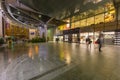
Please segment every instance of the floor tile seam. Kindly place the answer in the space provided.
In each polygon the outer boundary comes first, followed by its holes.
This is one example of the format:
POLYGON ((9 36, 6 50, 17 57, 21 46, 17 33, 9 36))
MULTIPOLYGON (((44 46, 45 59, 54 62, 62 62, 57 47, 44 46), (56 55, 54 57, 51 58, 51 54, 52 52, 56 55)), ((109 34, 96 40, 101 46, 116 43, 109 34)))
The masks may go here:
MULTIPOLYGON (((9 69, 8 67, 3 73, 2 71, 2 75, 5 75, 6 73, 6 77, 10 75, 7 75, 7 72, 10 72, 8 71, 9 69)), ((16 66, 15 66, 14 70, 15 70, 18 65, 16 66)), ((20 66, 20 63, 24 62, 22 60, 19 64, 20 66)), ((26 61, 28 59, 23 60, 26 61)))
POLYGON ((63 74, 71 69, 72 69, 79 64, 70 63, 72 64, 68 64, 68 65, 57 70, 52 72, 51 73, 41 77, 38 79, 34 79, 36 80, 51 80, 60 75, 63 74), (48 78, 49 78, 50 79, 48 79, 48 78))
POLYGON ((44 73, 34 77, 28 80, 35 80, 46 75, 55 71, 63 67, 67 66, 67 64, 63 64, 63 65, 57 67, 48 71, 44 73))

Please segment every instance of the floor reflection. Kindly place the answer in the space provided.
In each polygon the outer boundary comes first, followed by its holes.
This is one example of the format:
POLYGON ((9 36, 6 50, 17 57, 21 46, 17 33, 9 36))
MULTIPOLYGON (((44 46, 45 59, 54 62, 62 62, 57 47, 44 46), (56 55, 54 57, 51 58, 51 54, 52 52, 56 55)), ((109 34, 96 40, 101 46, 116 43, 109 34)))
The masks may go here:
MULTIPOLYGON (((94 46, 92 46, 91 48, 87 48, 86 45, 82 45, 82 44, 79 45, 74 43, 73 44, 69 44, 69 43, 14 44, 14 46, 10 48, 9 47, 5 47, 5 48, 0 48, 0 80, 29 80, 31 78, 35 77, 35 76, 41 76, 43 73, 46 73, 47 74, 47 72, 51 71, 52 72, 52 70, 55 71, 54 69, 61 69, 61 66, 63 66, 66 67, 67 66, 67 69, 72 67, 71 66, 76 66, 75 67, 69 70, 67 72, 65 72, 62 75, 57 75, 57 74, 59 74, 59 72, 56 73, 57 76, 59 76, 54 79, 54 80, 78 80, 78 79, 82 79, 82 80, 99 80, 100 78, 101 80, 106 80, 107 77, 110 77, 112 75, 112 78, 108 78, 108 80, 117 80, 118 79, 119 80, 120 79, 118 74, 120 74, 119 70, 120 71, 120 54, 119 54, 119 51, 120 50, 119 47, 110 47, 109 45, 108 47, 103 47, 103 52, 99 53, 99 51, 94 48, 94 46), (75 77, 78 78, 78 79, 75 79, 75 77), (68 77, 72 79, 68 79, 68 77), (74 74, 71 74, 71 73, 74 73, 74 74), (61 76, 62 76, 62 79, 61 79, 61 76), (69 74, 69 75, 66 74, 69 74)), ((64 70, 62 70, 60 72, 65 71, 65 69, 64 70)), ((55 75, 52 75, 52 77, 55 75)), ((47 79, 44 79, 44 80, 47 80, 47 79)), ((50 77, 49 80, 50 80, 50 77)))

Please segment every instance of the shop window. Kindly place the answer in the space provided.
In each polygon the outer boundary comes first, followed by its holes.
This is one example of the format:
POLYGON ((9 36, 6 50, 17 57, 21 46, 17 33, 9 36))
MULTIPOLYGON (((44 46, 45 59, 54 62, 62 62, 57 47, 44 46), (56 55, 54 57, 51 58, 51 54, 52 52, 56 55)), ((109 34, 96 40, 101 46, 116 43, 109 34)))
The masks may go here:
POLYGON ((87 18, 87 12, 84 12, 79 15, 81 15, 80 18, 82 19, 87 18))
POLYGON ((80 19, 80 16, 78 15, 72 17, 72 22, 74 22, 80 19))
POLYGON ((113 4, 114 3, 110 2, 106 4, 105 5, 105 11, 109 11, 110 10, 115 9, 113 4))
POLYGON ((100 14, 100 15, 95 16, 95 24, 98 24, 104 22, 104 14, 100 14))
POLYGON ((80 25, 80 21, 78 21, 74 23, 75 25, 75 27, 79 27, 80 25))
POLYGON ((105 22, 108 22, 116 20, 115 19, 115 10, 111 10, 113 11, 106 12, 105 15, 105 22))
POLYGON ((118 20, 120 20, 120 6, 118 9, 118 20))
POLYGON ((75 20, 75 16, 72 17, 72 22, 76 21, 75 20))
POLYGON ((90 17, 92 18, 88 18, 87 21, 87 26, 94 24, 94 17, 90 17))
POLYGON ((75 28, 75 23, 73 23, 75 22, 71 23, 71 28, 75 28))
POLYGON ((85 20, 81 20, 81 27, 88 26, 86 25, 87 19, 83 19, 85 20))
POLYGON ((87 12, 87 16, 90 17, 95 15, 95 11, 91 9, 87 12))
POLYGON ((104 7, 97 7, 99 8, 95 10, 95 14, 99 14, 104 12, 104 7))

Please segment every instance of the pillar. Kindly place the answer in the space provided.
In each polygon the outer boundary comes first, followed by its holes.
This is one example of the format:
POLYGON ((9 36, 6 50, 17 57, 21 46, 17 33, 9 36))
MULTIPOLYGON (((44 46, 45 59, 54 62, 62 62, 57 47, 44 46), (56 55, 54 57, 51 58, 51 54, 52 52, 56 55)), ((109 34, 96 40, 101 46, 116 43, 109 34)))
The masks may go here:
POLYGON ((45 31, 45 35, 46 41, 47 43, 47 24, 44 24, 45 31))
POLYGON ((3 24, 2 21, 3 23, 2 16, 2 12, 1 5, 1 1, 0 3, 0 37, 3 37, 3 24))

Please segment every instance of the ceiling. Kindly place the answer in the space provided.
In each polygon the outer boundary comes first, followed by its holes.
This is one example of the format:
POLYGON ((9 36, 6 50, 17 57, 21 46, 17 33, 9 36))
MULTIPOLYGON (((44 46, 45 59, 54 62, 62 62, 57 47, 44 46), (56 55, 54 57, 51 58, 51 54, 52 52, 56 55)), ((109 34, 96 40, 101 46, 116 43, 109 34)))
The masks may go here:
MULTIPOLYGON (((103 4, 109 1, 112 1, 119 2, 120 0, 7 0, 7 1, 9 5, 9 9, 7 9, 6 7, 6 11, 8 14, 10 9, 10 11, 12 16, 13 17, 23 23, 28 24, 37 24, 37 27, 40 23, 44 22, 45 23, 49 21, 50 20, 52 20, 48 23, 54 25, 59 25, 67 23, 62 21, 62 20, 68 17, 75 15, 76 13, 80 13, 86 11, 90 9, 95 9, 99 7, 100 6, 105 5, 103 4), (21 3, 29 8, 30 9, 28 9, 23 6, 22 8, 21 3), (16 1, 21 2, 17 4, 16 5, 16 1), (96 2, 99 1, 101 2, 96 2)), ((4 1, 6 2, 5 0, 1 0, 4 2, 4 1)), ((6 6, 6 3, 5 4, 6 6)))
POLYGON ((100 5, 104 5, 102 4, 104 3, 112 0, 103 0, 100 2, 96 4, 93 3, 96 1, 101 1, 99 0, 19 0, 20 2, 30 7, 35 10, 51 17, 57 18, 58 19, 62 19, 73 14, 77 12, 82 12, 90 8, 96 8, 100 5))
POLYGON ((75 5, 76 7, 79 2, 79 6, 80 4, 81 6, 84 1, 82 0, 28 0, 30 1, 26 0, 21 0, 19 1, 26 5, 40 12, 49 16, 55 17, 61 14, 66 10, 66 13, 70 14, 69 13, 70 9, 72 13, 73 9, 74 11, 75 5))
POLYGON ((37 12, 34 10, 30 8, 23 5, 20 5, 16 3, 16 0, 5 0, 7 1, 2 0, 2 8, 6 14, 7 17, 8 15, 8 19, 9 18, 13 21, 17 21, 19 25, 19 23, 22 24, 20 23, 30 25, 34 25, 35 27, 42 26, 47 23, 48 23, 48 25, 55 26, 62 25, 60 24, 64 24, 67 23, 61 20, 58 20, 54 18, 47 16, 49 15, 42 14, 38 12, 37 12), (49 20, 49 23, 48 22, 49 20))

